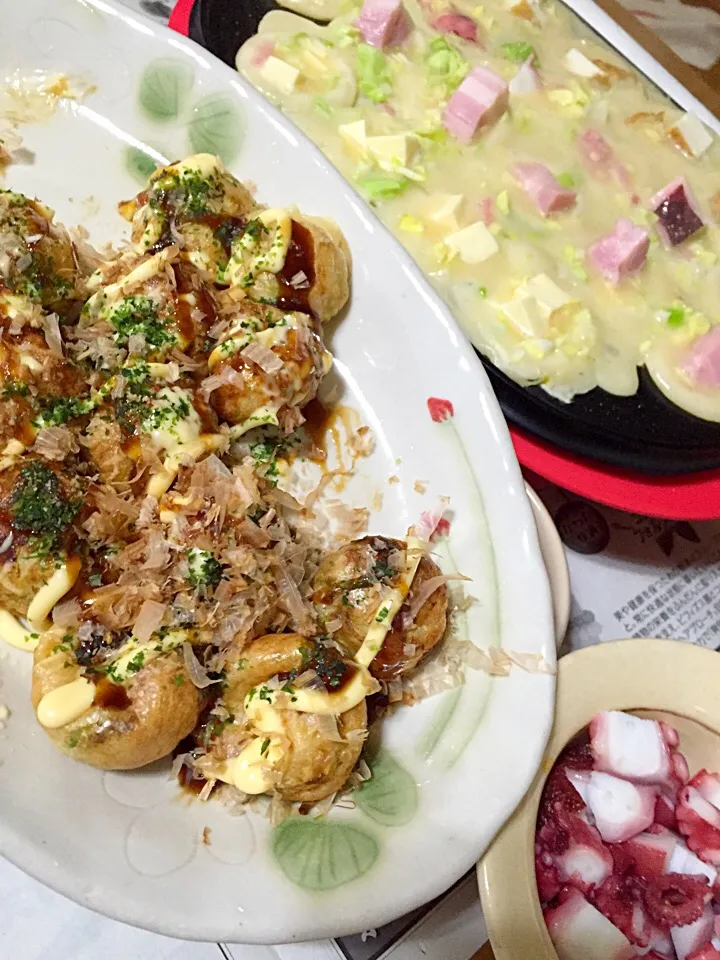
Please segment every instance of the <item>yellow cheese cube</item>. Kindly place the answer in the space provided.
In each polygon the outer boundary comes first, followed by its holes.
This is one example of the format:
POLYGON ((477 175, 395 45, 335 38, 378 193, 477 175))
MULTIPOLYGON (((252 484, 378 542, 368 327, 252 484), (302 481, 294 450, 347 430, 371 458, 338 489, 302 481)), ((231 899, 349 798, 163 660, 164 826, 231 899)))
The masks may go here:
POLYGON ((281 92, 287 94, 294 92, 300 73, 300 71, 291 65, 280 59, 273 56, 269 56, 263 65, 260 72, 263 78, 272 86, 281 92))
POLYGON ((417 149, 417 143, 406 134, 396 134, 384 136, 375 136, 367 138, 367 149, 379 162, 398 166, 407 167, 412 161, 413 156, 417 149))
POLYGON ((526 282, 521 289, 522 295, 533 297, 547 318, 554 312, 572 303, 578 302, 576 298, 569 295, 545 274, 539 274, 526 282))
POLYGON ((338 126, 338 132, 345 145, 353 151, 357 152, 366 153, 367 149, 367 142, 366 127, 364 119, 350 123, 344 124, 338 126))
POLYGON ((576 48, 571 48, 564 57, 564 64, 568 71, 579 77, 588 78, 592 78, 604 75, 603 70, 576 48))
POLYGON ((456 251, 465 263, 474 264, 483 262, 498 252, 499 247, 494 237, 483 222, 478 221, 465 228, 445 237, 445 243, 449 248, 456 251))
POLYGON ((527 337, 535 338, 547 336, 548 330, 547 318, 536 300, 530 296, 521 296, 506 303, 497 305, 514 326, 527 337))
POLYGON ((434 223, 446 223, 453 227, 457 226, 456 216, 458 213, 464 198, 463 195, 454 195, 437 193, 430 196, 425 210, 426 218, 434 223))

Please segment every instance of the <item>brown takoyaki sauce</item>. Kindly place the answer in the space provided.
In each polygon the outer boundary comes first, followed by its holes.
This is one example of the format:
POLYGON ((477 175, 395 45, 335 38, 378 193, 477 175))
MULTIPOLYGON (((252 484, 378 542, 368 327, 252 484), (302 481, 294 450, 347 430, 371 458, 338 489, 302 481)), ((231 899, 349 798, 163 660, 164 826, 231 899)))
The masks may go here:
POLYGON ((101 677, 96 686, 95 695, 93 701, 93 706, 120 710, 128 708, 132 703, 124 686, 112 682, 106 677, 101 677))
POLYGON ((277 276, 279 291, 277 306, 285 310, 302 312, 312 314, 308 301, 308 295, 315 281, 312 233, 303 225, 293 219, 291 239, 283 268, 277 276), (304 274, 305 279, 293 286, 292 280, 299 274, 304 274))
MULTIPOLYGON (((192 767, 184 762, 177 774, 177 780, 182 789, 195 796, 201 792, 206 783, 206 779, 197 773, 192 767)), ((191 734, 181 741, 173 752, 174 757, 189 753, 194 749, 198 741, 195 734, 191 734)))

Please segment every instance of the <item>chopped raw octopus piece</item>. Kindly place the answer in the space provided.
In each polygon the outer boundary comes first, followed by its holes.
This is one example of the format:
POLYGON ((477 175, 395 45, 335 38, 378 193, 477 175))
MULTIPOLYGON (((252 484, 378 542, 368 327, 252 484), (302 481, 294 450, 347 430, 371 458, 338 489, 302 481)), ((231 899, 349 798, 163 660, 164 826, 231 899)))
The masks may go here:
POLYGON ((552 855, 561 854, 565 853, 569 846, 569 832, 563 827, 559 827, 555 820, 547 818, 543 825, 538 831, 536 837, 536 848, 552 855))
POLYGON ((663 793, 659 793, 657 797, 655 811, 655 823, 670 830, 677 831, 677 821, 675 811, 675 801, 663 793))
POLYGON ((614 866, 614 874, 617 876, 624 876, 632 873, 636 873, 636 865, 635 861, 631 855, 625 848, 625 844, 607 844, 613 858, 614 866))
MULTIPOLYGON (((711 773, 704 769, 700 771, 690 780, 688 785, 694 787, 707 802, 712 804, 716 809, 720 810, 720 775, 716 773, 711 773)), ((720 332, 720 328, 715 328, 717 332, 720 332)))
POLYGON ((603 772, 593 772, 589 778, 586 794, 586 801, 598 830, 603 840, 608 843, 620 843, 628 840, 650 827, 654 820, 656 788, 635 784, 603 772))
POLYGON ((369 45, 384 48, 401 43, 409 34, 411 27, 411 22, 404 8, 401 0, 365 0, 355 25, 362 35, 365 42, 369 45))
POLYGON ((676 246, 695 234, 705 225, 699 213, 697 202, 687 182, 684 177, 678 177, 653 196, 649 203, 649 207, 658 217, 657 230, 665 246, 670 247, 676 246))
POLYGON ((569 780, 563 768, 556 767, 548 778, 543 793, 539 815, 539 823, 544 824, 554 816, 554 812, 558 805, 570 813, 583 811, 585 805, 583 799, 569 780))
MULTIPOLYGON (((645 890, 645 905, 649 918, 663 929, 678 928, 694 923, 702 918, 712 896, 712 892, 707 882, 706 878, 672 873, 668 873, 663 876, 651 878, 647 883, 645 890)), ((700 941, 701 943, 710 938, 712 931, 712 919, 711 932, 700 941)))
POLYGON ((687 956, 687 960, 720 960, 720 951, 710 942, 700 947, 687 956))
POLYGON ((577 195, 574 191, 563 187, 556 179, 552 173, 544 164, 533 162, 514 163, 512 170, 513 175, 543 215, 547 216, 552 213, 568 209, 576 204, 577 195))
POLYGON ((706 801, 694 787, 686 786, 679 791, 676 812, 680 831, 686 839, 687 846, 705 862, 720 866, 720 812, 711 804, 706 801))
POLYGON ((544 904, 554 899, 560 891, 562 885, 557 871, 550 854, 541 850, 536 851, 535 867, 538 890, 541 903, 544 904))
POLYGON ((590 723, 587 737, 580 735, 561 753, 548 776, 541 800, 536 837, 536 869, 538 889, 548 927, 560 960, 605 960, 616 955, 635 960, 720 960, 720 774, 702 769, 690 779, 686 760, 679 751, 679 733, 666 723, 646 720, 616 710, 598 714, 590 723))
MULTIPOLYGON (((720 326, 716 326, 696 339, 689 349, 686 357, 682 364, 682 368, 689 378, 696 383, 703 386, 714 387, 720 386, 720 326)), ((706 788, 715 796, 715 788, 706 788)), ((703 793, 706 798, 716 806, 718 805, 703 793)), ((706 776, 718 777, 716 774, 706 776)))
POLYGON ((714 914, 708 903, 702 911, 698 919, 690 923, 671 927, 670 933, 678 960, 686 960, 699 950, 709 944, 713 933, 714 914))
POLYGON ((565 748, 560 755, 557 762, 570 769, 591 771, 593 769, 594 759, 591 746, 589 734, 584 732, 572 740, 565 748))
POLYGON ((667 872, 706 877, 710 885, 714 885, 717 879, 718 873, 716 868, 710 864, 705 863, 685 846, 678 836, 667 867, 667 872))
POLYGON ((447 130, 463 143, 470 143, 480 127, 496 120, 506 111, 508 103, 508 83, 488 68, 478 66, 474 68, 462 82, 450 99, 443 113, 443 124, 447 130))
POLYGON ((582 800, 583 803, 586 807, 588 803, 588 790, 591 778, 591 772, 587 771, 569 769, 565 769, 564 772, 567 779, 578 794, 582 800))
POLYGON ((622 849, 632 857, 635 867, 635 872, 640 876, 646 879, 660 876, 669 871, 670 861, 676 846, 680 841, 678 837, 666 829, 660 827, 656 827, 636 836, 622 845, 622 849))
POLYGON ((454 35, 473 43, 478 43, 477 24, 471 18, 455 11, 449 11, 441 14, 434 19, 431 25, 441 33, 454 35))
POLYGON ((619 218, 613 230, 590 246, 587 253, 590 263, 607 281, 614 285, 618 284, 621 280, 638 272, 644 265, 649 247, 650 237, 646 231, 625 218, 619 218))
POLYGON ((652 957, 653 953, 659 954, 663 958, 670 957, 674 957, 674 949, 669 931, 663 930, 657 927, 651 926, 649 946, 652 952, 647 956, 652 957))
POLYGON ((559 810, 557 815, 558 823, 567 833, 568 839, 567 850, 554 856, 554 860, 560 879, 587 894, 604 883, 611 874, 614 866, 612 855, 604 845, 597 830, 579 817, 559 810))
POLYGON ((542 89, 542 82, 539 74, 534 65, 534 53, 521 65, 516 74, 509 82, 509 92, 514 95, 522 95, 532 93, 542 89))
POLYGON ((593 753, 596 769, 638 783, 677 786, 677 769, 682 770, 682 764, 676 764, 672 751, 677 744, 677 736, 672 729, 653 720, 647 720, 617 711, 608 711, 597 714, 590 723, 591 748, 593 753))
POLYGON ((636 946, 647 947, 650 941, 651 927, 643 905, 644 881, 631 875, 623 876, 612 875, 606 882, 593 896, 594 905, 636 946))
POLYGON ((583 736, 576 739, 564 749, 558 758, 546 781, 539 808, 538 821, 541 826, 554 817, 555 809, 558 804, 569 812, 579 812, 584 809, 585 803, 575 787, 570 781, 567 774, 567 770, 588 771, 592 770, 593 760, 588 736, 583 736))
POLYGON ((549 933, 560 960, 630 960, 633 954, 633 949, 628 939, 599 911, 578 891, 571 888, 564 888, 560 895, 557 906, 546 910, 544 914, 549 933))

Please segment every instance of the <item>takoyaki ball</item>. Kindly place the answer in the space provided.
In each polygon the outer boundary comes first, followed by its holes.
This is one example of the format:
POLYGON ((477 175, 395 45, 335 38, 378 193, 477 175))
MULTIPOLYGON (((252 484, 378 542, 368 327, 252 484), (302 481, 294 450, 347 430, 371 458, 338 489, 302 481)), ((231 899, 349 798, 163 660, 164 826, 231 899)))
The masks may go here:
POLYGON ((69 434, 60 438, 46 432, 38 439, 38 431, 45 428, 70 426, 90 410, 90 391, 84 372, 49 346, 43 332, 24 326, 18 334, 11 334, 8 329, 9 320, 0 321, 0 469, 4 469, 18 455, 38 441, 38 452, 41 456, 61 460, 70 453, 77 451, 77 443, 69 434))
MULTIPOLYGON (((322 322, 327 322, 338 314, 348 301, 350 293, 351 257, 349 247, 341 230, 333 221, 293 213, 293 239, 302 240, 303 254, 309 268, 309 286, 307 290, 307 304, 314 315, 322 322)), ((287 264, 282 274, 290 281, 291 264, 287 264)))
POLYGON ((71 301, 79 296, 78 285, 80 279, 72 242, 65 229, 53 222, 53 211, 38 201, 9 190, 0 190, 0 232, 2 253, 0 257, 0 284, 17 296, 24 297, 50 310, 63 311, 71 301))
POLYGON ((289 431, 301 421, 298 410, 315 396, 320 383, 331 367, 332 357, 326 350, 311 318, 302 312, 283 313, 272 325, 259 331, 252 329, 253 318, 239 318, 226 336, 210 354, 207 364, 215 385, 210 395, 210 402, 221 419, 236 426, 235 435, 264 423, 274 423, 289 431))
POLYGON ((331 222, 281 208, 257 210, 241 230, 237 231, 231 242, 230 256, 226 269, 218 278, 220 283, 241 288, 249 299, 264 303, 273 303, 285 309, 298 310, 312 314, 321 321, 328 320, 340 311, 349 298, 350 257, 347 245, 338 227, 331 222))
POLYGON ((199 153, 180 162, 159 169, 151 176, 148 188, 132 201, 120 205, 120 213, 132 222, 132 242, 142 251, 154 250, 181 241, 183 258, 215 276, 228 257, 227 249, 234 230, 242 224, 255 205, 251 194, 223 165, 217 157, 199 153))
MULTIPOLYGON (((224 702, 231 714, 243 717, 246 698, 255 689, 258 699, 252 698, 250 703, 260 707, 256 715, 249 710, 247 719, 242 723, 229 723, 211 744, 209 762, 224 761, 238 755, 248 742, 248 735, 270 740, 267 751, 269 788, 290 802, 316 802, 338 791, 344 786, 362 751, 368 721, 365 699, 335 717, 338 733, 342 740, 328 738, 315 714, 282 708, 277 700, 278 709, 265 710, 263 685, 279 674, 287 690, 292 689, 292 678, 327 661, 316 662, 318 647, 299 634, 273 634, 258 638, 246 646, 231 652, 226 662, 224 702)), ((332 660, 333 669, 355 669, 336 656, 332 660)), ((332 655, 321 649, 321 657, 332 655)))
MULTIPOLYGON (((343 626, 332 635, 350 657, 356 654, 373 623, 379 605, 387 591, 400 583, 406 545, 403 541, 377 536, 368 536, 345 545, 322 560, 313 582, 313 599, 321 623, 338 619, 343 626)), ((442 573, 431 559, 424 556, 421 560, 404 603, 396 615, 380 651, 371 663, 370 670, 377 679, 388 680, 410 672, 431 651, 444 635, 447 621, 448 593, 445 584, 440 585, 421 606, 412 623, 407 623, 408 611, 423 584, 442 573)))
POLYGON ((10 333, 10 318, 2 318, 0 322, 0 391, 16 395, 28 395, 44 398, 77 397, 87 391, 86 378, 82 370, 65 359, 57 346, 53 350, 42 331, 24 326, 19 333, 10 333))
POLYGON ((175 348, 184 350, 192 344, 198 332, 191 316, 194 305, 181 300, 172 263, 178 251, 171 249, 140 257, 133 256, 121 258, 119 271, 111 273, 112 282, 104 282, 104 275, 99 271, 90 278, 88 286, 92 294, 82 309, 76 333, 77 342, 91 341, 99 336, 110 339, 120 349, 135 357, 148 361, 161 362, 168 359, 175 348))
POLYGON ((87 623, 82 626, 83 637, 56 629, 43 634, 34 653, 31 699, 41 725, 52 741, 60 750, 75 759, 101 769, 126 770, 141 767, 169 754, 196 725, 205 697, 191 681, 179 647, 167 649, 171 633, 160 640, 123 651, 126 638, 115 636, 98 625, 87 623))
POLYGON ((103 483, 118 484, 126 484, 136 472, 137 464, 126 450, 128 437, 117 422, 106 413, 100 412, 89 421, 82 444, 91 462, 97 470, 99 478, 103 483))
POLYGON ((80 562, 71 551, 75 535, 73 524, 82 507, 83 493, 79 478, 38 459, 27 459, 20 464, 0 472, 0 543, 3 549, 0 553, 0 607, 17 616, 29 616, 34 623, 44 620, 54 602, 52 597, 33 602, 41 587, 54 578, 56 600, 71 588, 79 573, 80 562))

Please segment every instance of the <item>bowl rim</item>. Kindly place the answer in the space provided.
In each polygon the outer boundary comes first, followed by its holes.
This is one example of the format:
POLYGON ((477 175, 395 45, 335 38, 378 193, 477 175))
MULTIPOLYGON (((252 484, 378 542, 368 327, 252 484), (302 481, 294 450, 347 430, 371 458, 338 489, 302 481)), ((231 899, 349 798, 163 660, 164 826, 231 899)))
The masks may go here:
POLYGON ((559 660, 554 724, 538 774, 519 807, 493 842, 476 869, 484 916, 496 960, 515 960, 523 955, 538 960, 559 960, 543 918, 535 880, 534 859, 535 826, 542 788, 556 760, 569 741, 588 725, 593 716, 601 710, 659 710, 692 720, 720 736, 720 698, 716 695, 720 678, 720 658, 714 650, 676 639, 634 638, 606 642, 574 652, 559 660))
POLYGON ((556 643, 556 647, 560 649, 569 625, 571 608, 571 599, 569 570, 564 547, 557 527, 549 511, 540 496, 525 477, 524 479, 526 493, 530 502, 537 531, 541 555, 550 585, 556 643))

